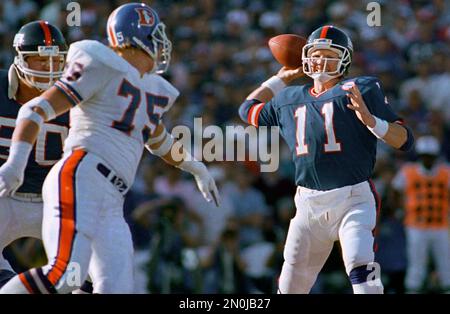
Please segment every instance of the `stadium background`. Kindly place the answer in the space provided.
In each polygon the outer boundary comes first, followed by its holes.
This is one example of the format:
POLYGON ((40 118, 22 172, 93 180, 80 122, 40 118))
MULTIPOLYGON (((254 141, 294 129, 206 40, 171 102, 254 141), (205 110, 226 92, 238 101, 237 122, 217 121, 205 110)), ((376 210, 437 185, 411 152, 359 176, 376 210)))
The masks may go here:
MULTIPOLYGON (((237 110, 240 103, 253 88, 277 71, 279 67, 268 50, 267 41, 272 36, 283 33, 294 33, 306 36, 314 29, 329 22, 350 33, 355 49, 350 75, 375 75, 380 77, 391 104, 413 129, 416 137, 422 134, 434 134, 441 142, 441 158, 448 161, 450 157, 449 129, 450 109, 450 2, 443 0, 424 1, 406 0, 379 0, 381 7, 381 27, 367 27, 366 1, 299 0, 295 1, 234 0, 166 1, 144 1, 156 9, 167 27, 167 32, 173 44, 172 63, 166 76, 182 93, 165 120, 170 129, 177 124, 192 127, 194 117, 203 117, 203 125, 240 125, 237 110)), ((203 201, 191 178, 151 157, 144 157, 135 184, 126 199, 125 214, 132 230, 136 252, 136 292, 189 293, 274 293, 282 261, 282 250, 289 221, 295 212, 294 199, 293 171, 289 153, 282 145, 280 170, 274 173, 260 173, 255 162, 224 162, 209 164, 216 178, 223 202, 222 208, 218 209, 203 201)), ((66 23, 66 1, 5 0, 0 3, 0 62, 2 69, 10 66, 14 56, 12 45, 14 34, 24 23, 41 18, 56 24, 62 29, 69 43, 86 38, 105 41, 105 26, 108 15, 116 6, 129 1, 77 1, 81 6, 81 27, 68 27, 66 23)), ((403 281, 407 264, 402 206, 392 197, 391 181, 397 170, 406 162, 417 160, 414 152, 402 154, 380 143, 374 180, 383 203, 378 229, 378 249, 375 259, 380 263, 387 293, 404 293, 403 281)), ((312 292, 317 293, 351 293, 351 287, 344 272, 338 245, 336 245, 312 292)), ((19 271, 44 262, 40 242, 27 239, 14 242, 5 252, 19 271)), ((439 292, 434 265, 430 262, 428 275, 424 288, 425 293, 439 292)))

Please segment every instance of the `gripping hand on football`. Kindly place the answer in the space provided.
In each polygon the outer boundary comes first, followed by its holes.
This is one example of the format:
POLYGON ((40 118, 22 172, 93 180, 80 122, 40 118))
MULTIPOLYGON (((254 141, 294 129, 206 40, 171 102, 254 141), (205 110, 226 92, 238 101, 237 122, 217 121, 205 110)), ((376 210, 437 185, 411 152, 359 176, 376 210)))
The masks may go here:
POLYGON ((282 79, 285 84, 288 84, 294 80, 303 76, 304 76, 303 70, 303 66, 301 66, 295 69, 291 69, 284 66, 277 72, 279 73, 275 74, 282 79))

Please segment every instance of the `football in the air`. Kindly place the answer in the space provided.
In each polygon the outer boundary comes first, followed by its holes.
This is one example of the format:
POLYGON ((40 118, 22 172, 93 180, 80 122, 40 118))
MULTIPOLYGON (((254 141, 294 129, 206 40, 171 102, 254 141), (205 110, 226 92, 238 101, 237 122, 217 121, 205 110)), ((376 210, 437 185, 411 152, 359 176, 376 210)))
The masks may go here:
POLYGON ((282 34, 277 36, 270 38, 268 44, 271 51, 276 60, 282 65, 288 68, 293 69, 300 67, 302 63, 301 56, 302 58, 302 48, 306 43, 306 39, 301 36, 293 34, 282 34))

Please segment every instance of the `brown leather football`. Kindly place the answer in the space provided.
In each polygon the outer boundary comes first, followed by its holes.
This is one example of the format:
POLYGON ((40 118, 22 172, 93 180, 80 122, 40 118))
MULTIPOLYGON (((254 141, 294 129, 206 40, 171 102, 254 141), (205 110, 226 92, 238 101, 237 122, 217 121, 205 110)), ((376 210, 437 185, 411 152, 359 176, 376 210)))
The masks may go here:
POLYGON ((293 34, 282 34, 271 38, 268 43, 270 49, 273 55, 278 62, 282 65, 288 68, 293 69, 300 67, 302 63, 301 57, 302 55, 302 48, 306 43, 306 39, 301 36, 293 34))

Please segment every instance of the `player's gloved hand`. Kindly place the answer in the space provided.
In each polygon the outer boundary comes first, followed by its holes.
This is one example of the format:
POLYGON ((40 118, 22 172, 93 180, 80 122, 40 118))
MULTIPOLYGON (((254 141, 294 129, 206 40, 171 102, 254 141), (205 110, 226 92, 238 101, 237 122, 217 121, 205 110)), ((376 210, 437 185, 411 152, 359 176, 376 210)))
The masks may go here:
POLYGON ((15 166, 10 163, 6 162, 5 164, 0 167, 0 197, 4 197, 8 196, 14 192, 23 182, 24 176, 23 171, 19 171, 15 166))
POLYGON ((32 149, 32 145, 29 143, 21 141, 13 141, 11 145, 9 154, 8 159, 0 168, 0 197, 4 197, 8 196, 13 193, 20 187, 23 182, 25 169, 28 161, 29 155, 32 149))
POLYGON ((213 201, 217 207, 220 207, 220 197, 214 180, 206 167, 203 163, 196 160, 190 161, 184 161, 177 167, 192 174, 196 180, 197 186, 200 191, 205 199, 209 202, 213 201))

